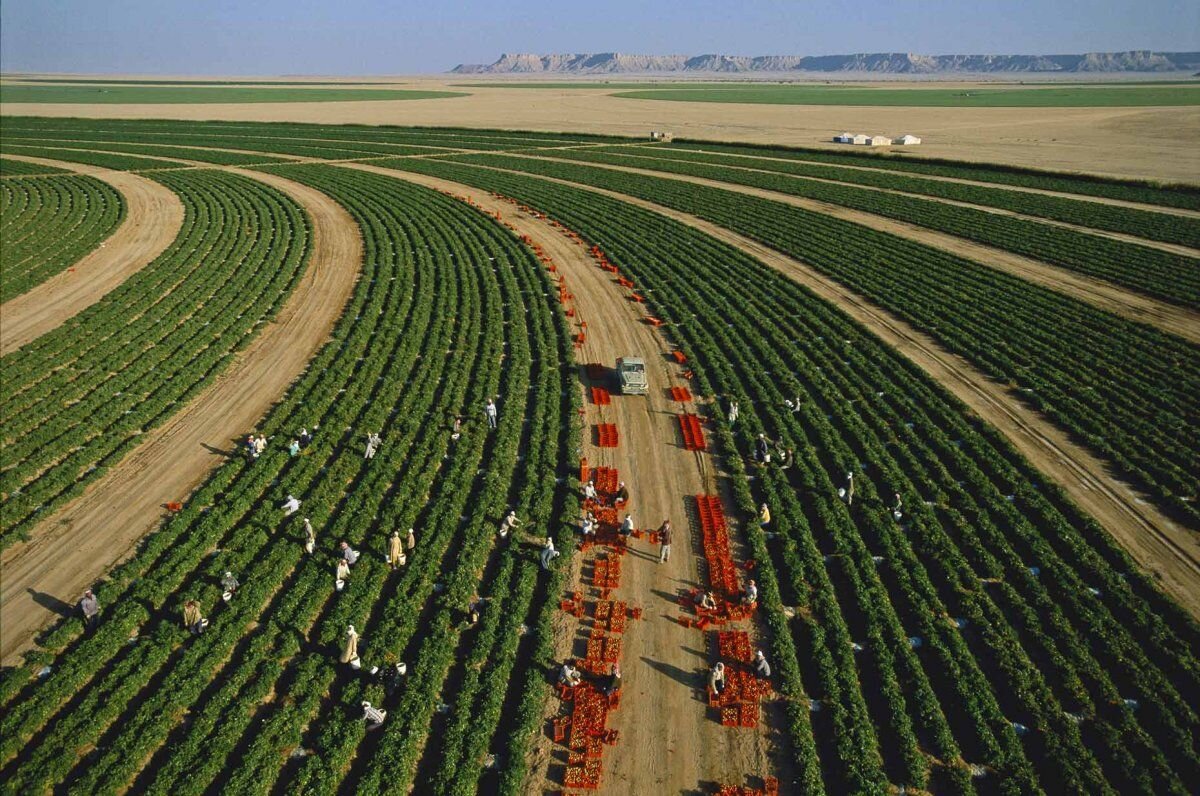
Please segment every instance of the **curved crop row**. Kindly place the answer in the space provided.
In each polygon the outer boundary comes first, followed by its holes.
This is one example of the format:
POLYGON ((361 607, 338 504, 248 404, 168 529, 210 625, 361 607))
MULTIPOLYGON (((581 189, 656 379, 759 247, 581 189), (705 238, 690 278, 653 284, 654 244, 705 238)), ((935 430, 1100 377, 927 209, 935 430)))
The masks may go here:
POLYGON ((51 145, 14 145, 5 141, 0 147, 0 152, 14 154, 74 162, 122 171, 143 170, 161 170, 187 168, 188 164, 166 159, 154 159, 114 153, 73 150, 55 147, 51 145))
POLYGON ((114 138, 110 140, 103 136, 89 136, 82 134, 74 134, 61 140, 50 136, 27 137, 22 135, 6 134, 5 139, 9 144, 45 147, 51 146, 72 151, 82 151, 101 150, 110 152, 197 161, 222 165, 240 166, 285 161, 285 158, 263 155, 224 151, 208 148, 189 148, 185 142, 171 142, 181 145, 144 145, 125 143, 122 139, 114 138))
MULTIPOLYGON (((1017 253, 1191 307, 1200 307, 1200 259, 1070 229, 935 201, 850 186, 810 181, 794 175, 766 173, 693 162, 591 153, 591 151, 547 153, 557 158, 644 168, 746 185, 831 203, 907 222, 1017 253)), ((1200 242, 1200 224, 1191 220, 1123 208, 1106 208, 1129 224, 1121 231, 1140 230, 1146 238, 1155 226, 1140 216, 1156 217, 1162 228, 1176 234, 1159 236, 1193 246, 1200 242)), ((1079 223, 1100 221, 1091 214, 1079 223)), ((938 186, 963 187, 947 183, 931 183, 938 186)))
POLYGON ((1059 192, 1186 209, 1200 210, 1200 190, 1190 185, 1163 185, 1146 181, 1126 180, 1079 174, 1064 174, 1002 164, 978 164, 939 159, 867 152, 836 152, 824 150, 742 144, 732 144, 676 139, 675 147, 689 150, 776 158, 805 162, 823 163, 945 177, 1059 192))
POLYGON ((1052 488, 1006 444, 896 354, 803 289, 765 267, 674 222, 587 192, 513 175, 423 160, 404 167, 486 187, 513 196, 586 235, 648 294, 697 369, 699 390, 740 398, 743 409, 736 436, 718 420, 734 476, 759 429, 783 440, 796 451, 796 463, 789 471, 768 470, 740 497, 748 514, 765 499, 777 517, 771 537, 747 526, 769 608, 785 696, 821 700, 811 722, 802 704, 789 703, 801 771, 819 763, 828 792, 877 791, 886 782, 921 788, 936 780, 939 792, 973 792, 972 770, 999 779, 1002 792, 1183 792, 1200 765, 1193 745, 1200 722, 1192 702, 1200 687, 1200 666, 1195 655, 1200 629, 1160 593, 1107 535, 1052 488), (847 470, 856 472, 857 497, 850 507, 835 494, 847 470), (894 492, 904 498, 904 521, 897 523, 888 508, 894 492), (780 600, 795 608, 793 622, 779 614, 780 600), (799 396, 801 409, 793 414, 783 403, 799 396))
POLYGON ((146 430, 157 426, 213 379, 281 307, 303 271, 309 251, 308 219, 301 208, 278 191, 254 180, 223 172, 191 171, 156 175, 185 203, 185 222, 179 237, 159 258, 87 310, 2 360, 6 378, 0 391, 0 410, 5 416, 3 459, 0 478, 5 526, 0 541, 7 546, 54 506, 69 498, 132 447, 146 430))
MULTIPOLYGON (((59 652, 50 677, 31 683, 28 668, 3 679, 3 777, 17 789, 52 785, 79 791, 204 792, 221 786, 257 793, 311 776, 287 762, 319 703, 330 700, 320 719, 359 736, 337 760, 349 761, 361 739, 356 693, 366 688, 375 702, 392 709, 388 729, 404 734, 420 722, 337 663, 336 645, 348 622, 364 634, 360 652, 368 665, 385 665, 391 651, 421 662, 397 699, 432 707, 434 661, 477 638, 437 617, 458 617, 482 570, 486 583, 494 583, 496 606, 521 617, 543 613, 532 592, 509 595, 506 583, 537 571, 519 544, 493 553, 494 524, 510 499, 536 523, 560 525, 553 478, 565 461, 572 393, 564 389, 570 336, 548 300, 525 300, 548 290, 546 274, 513 237, 462 204, 395 180, 320 166, 278 168, 279 173, 322 189, 342 202, 361 225, 366 251, 365 272, 333 339, 261 427, 274 439, 286 440, 301 424, 316 430, 314 443, 293 459, 275 444, 255 463, 228 461, 98 592, 109 609, 94 636, 80 636, 78 620, 67 620, 43 639, 59 652), (237 570, 243 585, 229 605, 209 609, 213 623, 202 637, 189 640, 178 625, 178 604, 189 595, 218 607, 216 578, 225 569, 237 570), (298 496, 318 533, 318 553, 305 556, 298 521, 280 523, 277 500, 288 491, 298 496), (390 573, 381 560, 391 529, 416 526, 419 546, 401 571, 390 573), (343 593, 332 590, 333 552, 339 538, 364 551, 343 593), (500 393, 500 431, 488 435, 479 410, 485 397, 500 393), (363 461, 361 444, 366 429, 380 431, 385 442, 373 460, 363 461), (463 439, 450 440, 449 423, 456 413, 468 418, 463 439), (97 750, 81 758, 80 737, 100 738, 97 750), (140 641, 131 647, 122 643, 134 628, 140 641), (176 708, 187 705, 190 718, 182 723, 176 708)), ((479 778, 483 766, 466 760, 458 776, 479 778)))
POLYGON ((0 177, 45 176, 45 175, 66 174, 66 170, 54 167, 20 161, 10 158, 0 158, 0 177))
POLYGON ((33 179, 11 179, 0 182, 0 235, 3 239, 3 266, 0 270, 0 303, 27 291, 70 265, 95 248, 117 228, 125 216, 125 205, 119 193, 109 185, 92 177, 72 175, 33 179))
MULTIPOLYGON (((1081 302, 933 248, 849 222, 764 199, 688 183, 571 164, 481 154, 452 159, 535 173, 607 188, 692 213, 767 244, 831 276, 928 333, 996 379, 1019 388, 1028 401, 1114 463, 1121 473, 1190 523, 1200 522, 1194 473, 1200 472, 1200 351, 1181 340, 1093 308, 1081 302)), ((424 164, 396 161, 397 167, 419 169, 424 164)))

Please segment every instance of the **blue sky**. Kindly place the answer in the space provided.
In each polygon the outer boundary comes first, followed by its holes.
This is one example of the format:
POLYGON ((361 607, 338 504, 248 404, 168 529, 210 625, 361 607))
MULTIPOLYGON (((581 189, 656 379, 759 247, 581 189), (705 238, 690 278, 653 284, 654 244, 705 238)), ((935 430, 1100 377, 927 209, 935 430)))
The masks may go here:
POLYGON ((782 54, 810 55, 884 51, 927 53, 1067 53, 1129 49, 1200 50, 1200 2, 1193 0, 888 0, 870 3, 853 0, 624 0, 533 2, 522 0, 339 0, 335 3, 288 0, 5 0, 0 5, 0 69, 9 71, 119 72, 153 74, 267 75, 296 74, 371 75, 445 71, 460 62, 491 62, 502 52, 574 52, 782 54))

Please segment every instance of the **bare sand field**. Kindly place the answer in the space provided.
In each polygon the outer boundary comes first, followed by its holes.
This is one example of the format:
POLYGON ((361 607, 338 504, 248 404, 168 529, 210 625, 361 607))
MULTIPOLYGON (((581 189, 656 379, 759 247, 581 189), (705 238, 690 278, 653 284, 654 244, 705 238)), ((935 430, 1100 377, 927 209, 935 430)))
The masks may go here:
MULTIPOLYGON (((390 78, 411 88, 471 92, 469 97, 397 101, 303 103, 150 105, 5 104, 2 114, 104 118, 159 118, 451 126, 642 135, 652 129, 672 131, 676 136, 716 140, 849 149, 829 142, 831 135, 844 130, 894 136, 909 132, 925 139, 912 155, 1011 164, 1057 170, 1200 184, 1200 153, 1190 143, 1200 131, 1200 107, 1076 108, 932 108, 803 106, 673 102, 612 97, 605 88, 506 88, 497 79, 495 87, 462 88, 461 84, 481 82, 479 76, 390 78)), ((928 88, 936 84, 926 82, 909 85, 928 88)), ((893 89, 907 84, 886 81, 893 89)))

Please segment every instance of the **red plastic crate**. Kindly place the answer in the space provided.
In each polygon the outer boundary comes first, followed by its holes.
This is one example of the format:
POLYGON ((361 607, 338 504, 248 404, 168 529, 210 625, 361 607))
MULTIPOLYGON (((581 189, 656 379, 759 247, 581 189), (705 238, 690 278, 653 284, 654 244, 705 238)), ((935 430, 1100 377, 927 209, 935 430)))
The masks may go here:
POLYGON ((678 416, 684 443, 685 450, 706 451, 706 444, 704 433, 698 417, 693 414, 688 413, 678 416))
POLYGON ((598 405, 611 405, 611 396, 608 390, 602 387, 594 386, 591 389, 591 395, 593 404, 598 405))
POLYGON ((692 401, 692 396, 689 390, 685 387, 671 387, 670 390, 672 398, 675 401, 683 403, 692 401))
POLYGON ((687 356, 681 351, 676 350, 671 353, 675 361, 680 364, 683 364, 687 362, 687 356))
POLYGON ((597 443, 598 447, 608 447, 613 448, 618 447, 619 441, 617 426, 611 423, 602 423, 596 425, 597 435, 597 443))

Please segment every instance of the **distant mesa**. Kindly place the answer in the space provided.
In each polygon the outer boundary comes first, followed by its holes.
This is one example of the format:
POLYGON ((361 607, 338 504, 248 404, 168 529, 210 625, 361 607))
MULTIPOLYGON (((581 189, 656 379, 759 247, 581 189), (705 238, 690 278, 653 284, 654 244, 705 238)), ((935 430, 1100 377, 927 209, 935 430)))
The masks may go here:
POLYGON ((634 55, 615 53, 541 55, 524 53, 504 53, 493 64, 461 64, 449 71, 456 74, 605 74, 701 72, 709 73, 844 72, 866 72, 902 74, 973 73, 1047 73, 1163 72, 1192 71, 1200 68, 1200 52, 1158 52, 1138 50, 1133 51, 1071 55, 924 55, 908 53, 882 53, 812 56, 738 56, 718 54, 696 55, 634 55))

